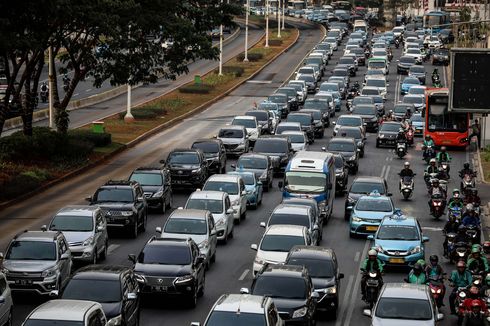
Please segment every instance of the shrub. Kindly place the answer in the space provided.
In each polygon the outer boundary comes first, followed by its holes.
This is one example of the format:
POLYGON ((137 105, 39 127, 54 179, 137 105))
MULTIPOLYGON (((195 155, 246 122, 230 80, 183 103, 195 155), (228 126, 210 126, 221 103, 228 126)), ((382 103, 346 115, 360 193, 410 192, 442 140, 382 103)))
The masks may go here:
POLYGON ((39 187, 44 180, 40 179, 37 175, 35 176, 28 172, 25 172, 18 175, 11 179, 11 181, 4 185, 3 189, 0 193, 1 199, 12 199, 16 197, 39 187))
MULTIPOLYGON (((230 74, 234 76, 235 77, 240 77, 242 76, 244 72, 244 68, 239 66, 223 66, 222 70, 223 74, 230 74)), ((218 71, 216 68, 215 73, 218 73, 218 71)))
POLYGON ((107 133, 95 133, 89 130, 70 130, 69 135, 75 139, 81 139, 90 142, 96 147, 104 147, 110 145, 112 141, 111 138, 111 134, 107 133))
MULTIPOLYGON (((154 119, 158 117, 166 114, 166 110, 165 109, 158 106, 146 106, 144 107, 138 108, 131 111, 132 114, 135 119, 145 120, 154 119)), ((123 121, 125 114, 126 116, 126 112, 122 112, 120 113, 119 114, 119 119, 123 121)))
POLYGON ((214 87, 210 85, 204 84, 193 84, 189 85, 183 86, 179 88, 179 92, 183 93, 192 94, 208 94, 214 87))
MULTIPOLYGON (((263 54, 261 53, 254 52, 250 52, 249 51, 248 56, 249 61, 254 62, 261 60, 263 58, 263 54)), ((237 61, 242 62, 244 59, 244 53, 242 53, 237 56, 237 61)))
POLYGON ((269 40, 269 45, 272 46, 281 46, 283 43, 283 41, 279 39, 271 39, 273 40, 269 40))

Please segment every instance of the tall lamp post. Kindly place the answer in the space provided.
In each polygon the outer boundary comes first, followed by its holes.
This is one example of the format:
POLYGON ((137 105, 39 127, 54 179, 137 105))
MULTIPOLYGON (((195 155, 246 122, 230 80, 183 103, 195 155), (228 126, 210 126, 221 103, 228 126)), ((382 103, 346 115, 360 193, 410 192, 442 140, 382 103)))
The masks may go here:
POLYGON ((285 28, 285 4, 286 0, 282 0, 282 16, 283 14, 282 23, 282 30, 286 29, 285 28))
POLYGON ((269 0, 265 0, 266 2, 266 34, 265 47, 268 48, 269 46, 269 0))
POLYGON ((246 7, 246 12, 245 31, 245 41, 244 58, 243 62, 248 62, 248 36, 249 20, 250 4, 250 0, 247 0, 246 7))
MULTIPOLYGON (((128 78, 127 89, 127 111, 125 117, 124 115, 124 120, 126 123, 130 123, 135 121, 134 117, 131 112, 131 77, 128 78)), ((129 25, 128 28, 128 41, 130 40, 131 34, 131 25, 129 25)))
MULTIPOLYGON (((221 23, 220 27, 220 31, 219 48, 219 52, 220 50, 219 57, 219 75, 222 75, 223 54, 223 26, 221 23)), ((221 0, 221 4, 223 4, 223 0, 221 0)))
POLYGON ((52 63, 52 47, 50 44, 48 51, 48 57, 49 55, 48 62, 49 62, 48 69, 49 73, 48 74, 48 92, 49 102, 48 106, 49 116, 49 127, 51 130, 54 126, 53 105, 53 94, 54 80, 55 76, 54 75, 54 71, 52 63))
POLYGON ((276 0, 278 1, 277 10, 277 37, 280 38, 281 36, 281 5, 280 0, 276 0))

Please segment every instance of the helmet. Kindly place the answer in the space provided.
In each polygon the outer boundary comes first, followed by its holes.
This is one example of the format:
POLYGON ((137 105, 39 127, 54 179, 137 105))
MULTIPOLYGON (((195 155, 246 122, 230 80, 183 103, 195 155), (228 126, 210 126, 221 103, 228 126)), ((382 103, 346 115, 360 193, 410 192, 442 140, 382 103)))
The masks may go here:
POLYGON ((436 255, 431 255, 429 259, 431 263, 432 262, 438 263, 438 256, 436 255))
POLYGON ((428 135, 426 135, 425 138, 426 140, 430 140, 432 138, 428 135))
POLYGON ((476 189, 472 189, 472 194, 473 196, 477 196, 478 192, 479 191, 475 188, 476 189))
POLYGON ((430 159, 430 161, 431 165, 433 162, 435 164, 436 163, 436 159, 434 158, 430 159))
POLYGON ((425 266, 426 264, 425 260, 423 259, 419 259, 416 263, 420 264, 421 266, 425 266))
POLYGON ((390 115, 393 114, 393 110, 389 110, 389 113, 390 115))
POLYGON ((474 246, 471 250, 472 255, 473 254, 476 253, 480 253, 481 251, 479 248, 475 247, 474 246))
POLYGON ((404 133, 404 129, 403 128, 399 128, 399 132, 398 130, 399 133, 404 133))
POLYGON ((377 256, 378 254, 378 252, 376 250, 372 249, 368 251, 368 256, 377 256))
POLYGON ((465 226, 463 225, 459 225, 458 228, 458 232, 465 232, 466 230, 465 226))
POLYGON ((404 163, 405 168, 406 167, 409 167, 410 165, 410 163, 408 161, 404 163))
POLYGON ((474 210, 473 204, 470 203, 466 205, 466 210, 471 212, 472 210, 473 212, 473 208, 474 210))
POLYGON ((432 183, 435 184, 433 185, 439 184, 439 179, 433 179, 432 183))
POLYGON ((470 164, 467 162, 465 162, 463 166, 464 169, 469 169, 470 168, 470 164))
POLYGON ((459 268, 462 267, 466 267, 466 263, 464 261, 460 261, 457 263, 457 267, 459 268))
POLYGON ((417 263, 415 263, 413 269, 416 271, 421 271, 422 269, 421 263, 420 265, 417 261, 417 263))
POLYGON ((483 244, 483 251, 486 253, 490 253, 490 241, 485 241, 483 244))
POLYGON ((453 194, 453 195, 457 193, 458 193, 459 195, 460 191, 458 188, 454 188, 452 192, 453 194))
POLYGON ((442 146, 441 149, 442 152, 446 151, 446 147, 444 146, 442 146))

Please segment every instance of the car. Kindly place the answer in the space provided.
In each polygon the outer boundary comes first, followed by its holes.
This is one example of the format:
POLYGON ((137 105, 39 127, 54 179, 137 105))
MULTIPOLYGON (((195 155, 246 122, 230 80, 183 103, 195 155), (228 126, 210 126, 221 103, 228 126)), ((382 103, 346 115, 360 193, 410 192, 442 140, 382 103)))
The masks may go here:
POLYGON ((301 131, 285 131, 281 134, 288 136, 289 139, 294 152, 302 151, 307 150, 309 142, 308 138, 305 132, 301 131))
POLYGON ((303 131, 301 127, 301 123, 300 122, 282 121, 276 127, 274 134, 279 135, 283 133, 281 132, 288 131, 303 131))
POLYGON ((335 163, 336 185, 336 194, 342 194, 345 190, 347 186, 348 182, 348 178, 349 170, 344 158, 341 154, 336 153, 333 155, 335 163))
POLYGON ((338 50, 338 46, 337 39, 336 37, 332 37, 328 36, 322 41, 329 44, 330 44, 331 48, 332 46, 333 51, 337 51, 338 50))
POLYGON ((419 79, 421 85, 425 85, 426 83, 426 76, 427 74, 424 66, 418 65, 414 65, 410 67, 408 73, 409 77, 414 77, 419 79))
MULTIPOLYGON (((291 110, 297 111, 299 108, 298 97, 296 89, 292 87, 290 87, 284 86, 286 87, 281 87, 277 89, 275 94, 283 94, 287 95, 290 109, 291 110)), ((317 72, 317 73, 319 77, 319 72, 317 72)))
MULTIPOLYGON (((291 110, 289 99, 288 95, 279 93, 275 93, 269 96, 268 95, 267 101, 270 102, 275 103, 279 106, 280 110, 280 118, 286 118, 289 113, 291 110)), ((309 82, 310 78, 314 78, 313 76, 305 75, 298 77, 298 80, 303 80, 307 83, 308 87, 309 90, 310 88, 309 82)), ((315 83, 314 87, 316 88, 316 80, 315 83)))
POLYGON ((362 129, 359 127, 342 126, 338 131, 336 137, 341 137, 354 138, 356 143, 359 150, 359 156, 360 158, 364 157, 364 152, 365 142, 367 138, 363 135, 362 129))
POLYGON ((421 65, 423 60, 423 54, 421 53, 420 48, 416 47, 418 48, 407 48, 403 55, 405 56, 409 56, 414 58, 416 64, 421 65))
POLYGON ((236 175, 240 176, 243 180, 245 184, 246 193, 247 201, 247 205, 253 208, 253 209, 257 209, 259 205, 261 205, 263 197, 263 185, 258 176, 254 172, 244 171, 236 170, 238 171, 229 172, 226 174, 232 175, 236 175))
POLYGON ((234 210, 234 221, 238 224, 242 220, 246 218, 247 208, 247 201, 245 184, 243 180, 240 176, 235 175, 221 174, 210 176, 204 185, 203 190, 220 191, 226 192, 229 195, 232 206, 234 210))
MULTIPOLYGON (((303 104, 307 97, 308 93, 308 88, 305 81, 299 80, 291 80, 288 82, 288 86, 291 87, 295 87, 295 89, 298 85, 300 88, 300 89, 297 88, 298 95, 300 103, 303 104)), ((311 58, 311 60, 318 60, 315 58, 311 58)))
POLYGON ((362 117, 363 122, 367 131, 373 132, 377 132, 379 128, 379 119, 378 115, 377 110, 374 104, 359 104, 354 106, 352 110, 352 114, 362 117))
POLYGON ((35 308, 27 317, 21 326, 50 325, 59 325, 100 326, 107 325, 107 319, 102 308, 101 304, 93 301, 77 300, 68 300, 59 299, 46 302, 35 308))
POLYGON ((0 272, 0 298, 4 299, 0 301, 0 325, 11 326, 13 322, 13 301, 11 291, 4 273, 0 272))
POLYGON ((358 105, 362 104, 371 105, 375 105, 374 100, 372 96, 357 96, 351 100, 348 100, 347 103, 347 107, 351 110, 352 110, 358 105), (349 107, 350 104, 350 109, 349 107))
POLYGON ((338 83, 336 82, 330 82, 326 81, 328 82, 323 82, 320 86, 317 95, 327 94, 333 92, 340 92, 340 87, 338 83))
POLYGON ((171 183, 173 188, 184 187, 197 188, 201 188, 209 175, 209 164, 202 150, 196 149, 176 148, 169 153, 165 163, 171 175, 171 183))
POLYGON ((333 249, 323 247, 307 246, 295 246, 289 252, 285 263, 286 265, 305 266, 312 280, 314 289, 319 295, 317 302, 317 311, 325 311, 331 314, 332 318, 336 318, 339 305, 339 300, 341 281, 344 277, 344 274, 340 272, 336 255, 333 249))
POLYGON ((380 58, 386 60, 388 63, 388 54, 386 48, 373 48, 371 55, 371 58, 380 58))
MULTIPOLYGON (((393 114, 396 121, 400 121, 404 118, 406 118, 412 115, 415 111, 413 104, 401 103, 396 103, 393 109, 393 114)), ((413 88, 418 86, 414 86, 411 88, 413 88)))
POLYGON ((246 129, 242 126, 228 126, 220 129, 217 135, 217 139, 222 141, 225 147, 226 153, 228 156, 235 155, 240 155, 249 151, 250 145, 246 129))
POLYGON ((191 193, 184 207, 186 209, 209 210, 212 214, 217 233, 217 237, 218 241, 222 241, 223 243, 227 243, 228 239, 234 237, 234 216, 235 212, 231 204, 229 196, 226 192, 218 191, 203 191, 199 190, 191 193))
POLYGON ((420 95, 414 95, 408 94, 410 95, 405 95, 403 98, 402 103, 411 104, 414 106, 415 111, 422 112, 424 111, 425 107, 425 97, 420 95))
POLYGON ((288 115, 287 120, 287 122, 296 122, 300 123, 301 127, 301 129, 307 136, 310 144, 314 143, 315 135, 315 127, 314 118, 312 113, 300 112, 296 112, 288 115))
POLYGON ((385 283, 381 289, 376 303, 372 310, 367 309, 363 310, 363 314, 372 318, 371 325, 382 325, 395 323, 405 325, 438 325, 441 320, 445 317, 438 309, 433 299, 428 286, 416 284, 396 283, 385 283))
POLYGON ((370 69, 366 71, 364 78, 364 82, 366 82, 368 78, 385 78, 384 70, 382 69, 370 69))
MULTIPOLYGON (((192 143, 191 148, 194 149, 199 149, 203 152, 206 159, 208 163, 208 170, 210 174, 221 173, 226 173, 226 165, 227 161, 226 150, 224 143, 221 139, 198 139, 192 143)), ((257 112, 263 112, 258 110, 257 110, 257 112)))
POLYGON ((59 290, 64 287, 68 280, 72 269, 72 256, 67 242, 62 232, 58 231, 25 231, 16 234, 9 244, 5 255, 1 254, 2 260, 2 272, 6 276, 9 287, 13 293, 24 292, 42 295, 48 295, 54 290, 59 290))
POLYGON ((282 203, 275 207, 267 222, 261 222, 260 226, 264 228, 268 228, 273 225, 294 225, 303 226, 308 229, 313 245, 319 245, 322 237, 322 229, 317 216, 311 207, 303 205, 286 204, 282 203))
POLYGON ((374 191, 368 195, 360 197, 354 207, 350 219, 349 232, 350 238, 359 235, 368 235, 376 232, 383 217, 394 214, 395 208, 390 196, 381 196, 378 192, 374 191))
POLYGON ((282 114, 282 108, 276 103, 270 102, 266 100, 264 100, 258 104, 257 109, 260 111, 265 111, 274 114, 276 119, 272 122, 271 131, 275 130, 275 126, 281 118, 282 114))
POLYGON ((326 150, 331 153, 337 153, 341 154, 344 158, 348 167, 350 173, 354 174, 357 173, 359 166, 359 157, 360 149, 354 138, 350 137, 335 137, 330 139, 326 147, 326 150))
POLYGON ((432 65, 445 65, 445 66, 449 65, 450 62, 449 49, 443 48, 439 48, 434 51, 432 57, 432 65))
POLYGON ((378 96, 376 95, 382 96, 381 94, 381 90, 376 86, 364 86, 361 91, 360 94, 362 96, 378 96))
POLYGON ((329 99, 325 98, 312 98, 306 100, 303 106, 303 110, 320 110, 323 115, 322 121, 325 128, 328 128, 330 125, 330 120, 329 118, 335 116, 335 110, 333 102, 333 99, 330 94, 326 95, 329 99))
POLYGON ((378 229, 374 235, 369 235, 368 239, 373 241, 373 247, 378 253, 378 259, 388 266, 406 266, 415 264, 420 259, 425 259, 425 243, 429 241, 429 238, 423 235, 422 229, 417 219, 414 217, 403 215, 400 211, 396 211, 393 215, 387 216, 382 219, 378 229))
MULTIPOLYGON (((272 326, 284 326, 284 322, 279 316, 277 309, 274 304, 272 298, 264 296, 245 294, 223 294, 218 299, 213 306, 210 311, 203 326, 241 325, 272 326)), ((200 322, 192 322, 190 326, 200 326, 200 322)))
POLYGON ((244 115, 246 116, 238 116, 234 117, 231 123, 231 125, 238 126, 244 126, 247 132, 248 139, 251 147, 252 146, 253 148, 253 145, 259 136, 261 133, 262 135, 261 127, 257 120, 255 116, 248 116, 244 115))
POLYGON ((341 110, 342 102, 342 97, 340 93, 338 92, 327 92, 329 93, 324 93, 321 95, 314 96, 317 98, 325 98, 332 97, 333 102, 334 106, 336 112, 341 110))
MULTIPOLYGON (((323 77, 325 69, 326 64, 325 63, 325 52, 324 52, 319 55, 308 56, 308 57, 304 59, 303 64, 303 66, 307 67, 311 67, 315 66, 318 67, 320 74, 321 77, 323 77)), ((329 56, 328 52, 326 53, 327 57, 329 56)))
POLYGON ((441 47, 442 45, 442 43, 440 39, 437 35, 433 35, 431 36, 427 36, 424 42, 425 43, 427 43, 429 49, 436 49, 441 47))
POLYGON ((106 219, 101 209, 96 206, 73 205, 65 207, 58 211, 51 220, 48 226, 44 225, 41 229, 53 231, 62 231, 70 249, 73 261, 83 262, 95 264, 100 260, 106 259, 109 244, 106 219))
POLYGON ((140 307, 139 284, 132 269, 126 266, 110 265, 91 265, 82 268, 76 271, 60 294, 60 298, 64 300, 84 300, 97 302, 101 305, 106 317, 108 321, 108 325, 139 325, 140 315, 140 307))
POLYGON ((357 47, 353 49, 350 49, 349 53, 354 54, 356 55, 356 59, 358 63, 358 66, 365 66, 366 64, 366 59, 365 54, 363 49, 359 47, 357 47))
POLYGON ((206 268, 208 269, 212 263, 214 263, 216 259, 217 237, 217 232, 214 219, 211 211, 199 209, 185 209, 181 208, 173 211, 167 219, 163 227, 156 227, 156 232, 159 233, 161 238, 182 239, 192 239, 198 246, 201 253, 205 258, 206 268))
POLYGON ((404 74, 408 75, 410 67, 416 64, 415 58, 410 56, 407 56, 403 55, 397 61, 397 73, 400 74, 404 74))
POLYGON ((273 180, 273 168, 271 159, 266 155, 259 154, 253 153, 248 153, 240 156, 236 164, 232 164, 231 167, 237 171, 244 172, 246 171, 255 173, 258 179, 262 184, 265 191, 269 191, 270 188, 272 188, 273 180))
POLYGON ((252 269, 254 277, 258 273, 268 264, 283 264, 290 249, 296 245, 312 245, 311 237, 307 228, 303 226, 295 225, 284 225, 276 224, 268 227, 263 235, 259 245, 255 244, 251 244, 251 249, 257 251, 253 264, 252 269))
MULTIPOLYGON (((296 78, 296 80, 305 82, 307 86, 307 92, 310 94, 315 93, 317 90, 317 82, 315 77, 311 75, 301 75, 296 78)), ((282 115, 283 118, 286 117, 287 113, 282 115)))
POLYGON ((350 76, 356 76, 356 72, 357 68, 355 61, 356 60, 351 57, 344 56, 340 58, 339 57, 338 64, 345 65, 347 66, 349 73, 350 76))
POLYGON ((400 128, 401 128, 401 124, 398 122, 384 122, 379 129, 376 140, 376 147, 378 148, 382 146, 395 147, 396 145, 396 138, 400 128))
POLYGON ((421 86, 423 85, 417 86, 418 85, 410 87, 410 88, 407 94, 410 95, 417 95, 426 97, 425 96, 426 86, 421 86))
POLYGON ((324 115, 322 111, 318 109, 303 109, 298 112, 298 113, 302 113, 311 114, 313 117, 313 124, 314 134, 316 138, 322 138, 324 137, 325 127, 326 123, 327 127, 331 124, 330 123, 328 115, 324 115))
MULTIPOLYGON (((363 89, 367 87, 377 87, 379 91, 379 95, 380 95, 385 99, 386 99, 387 93, 387 88, 389 84, 385 78, 371 77, 370 77, 365 80, 365 85, 363 89)), ((361 94, 364 95, 370 95, 372 94, 361 94)), ((377 95, 378 94, 374 94, 372 95, 377 95)))
POLYGON ((385 115, 385 99, 380 95, 371 95, 372 98, 377 111, 378 115, 381 116, 385 115))
POLYGON ((143 190, 143 194, 146 200, 149 209, 159 210, 160 212, 165 213, 167 209, 171 207, 172 203, 172 196, 171 179, 169 170, 163 166, 156 167, 140 167, 133 171, 127 180, 138 182, 143 190))
POLYGON ((169 239, 152 237, 137 256, 133 254, 128 255, 129 260, 134 264, 133 269, 137 279, 140 284, 140 291, 143 295, 150 294, 161 294, 171 296, 182 296, 190 307, 195 307, 197 304, 197 297, 204 295, 206 261, 205 256, 201 254, 197 244, 191 239, 169 239))
POLYGON ((321 78, 319 75, 312 66, 301 66, 295 73, 296 77, 298 77, 302 75, 309 75, 314 76, 314 77, 318 82, 321 78))
POLYGON ((391 196, 391 193, 388 192, 388 185, 385 179, 380 177, 368 176, 370 177, 358 177, 354 180, 349 189, 348 194, 345 201, 344 218, 346 221, 350 220, 351 213, 359 198, 367 194, 369 194, 375 191, 382 195, 391 196))
POLYGON ((421 85, 419 79, 415 77, 407 77, 401 82, 400 87, 400 94, 403 95, 407 94, 409 90, 412 86, 417 86, 421 85))
POLYGON ((439 31, 439 36, 443 45, 446 44, 454 42, 454 38, 455 38, 451 28, 445 28, 439 31))
POLYGON ((255 117, 259 125, 261 134, 268 133, 270 134, 273 129, 272 130, 272 125, 273 121, 268 111, 263 110, 259 110, 255 109, 257 110, 246 111, 245 116, 251 116, 255 117))
POLYGON ((324 221, 323 217, 321 214, 318 204, 316 200, 312 198, 311 198, 310 198, 288 197, 290 198, 283 198, 282 200, 282 204, 289 205, 304 206, 309 207, 312 211, 315 217, 315 220, 317 220, 320 226, 323 227, 324 221))
POLYGON ((337 68, 333 69, 332 74, 332 76, 340 76, 345 78, 346 79, 346 83, 349 84, 350 82, 350 73, 348 68, 346 67, 339 67, 341 68, 337 68))
POLYGON ((274 172, 283 172, 287 165, 294 152, 292 148, 291 142, 287 136, 283 137, 261 136, 257 141, 254 147, 253 152, 258 154, 262 154, 268 156, 271 160, 274 172))
POLYGON ((422 117, 421 113, 416 113, 412 115, 411 119, 412 125, 414 129, 414 135, 417 136, 422 137, 423 135, 424 130, 425 126, 425 121, 424 117, 422 117))
POLYGON ((349 114, 347 115, 341 115, 334 124, 333 136, 336 136, 337 133, 341 126, 349 126, 360 127, 364 130, 364 124, 362 116, 349 114))
MULTIPOLYGON (((368 61, 368 70, 373 69, 380 69, 382 70, 384 75, 388 75, 389 74, 389 70, 388 63, 387 59, 381 58, 370 58, 368 61)), ((373 45, 373 50, 374 48, 374 47, 377 44, 373 45)), ((382 46, 383 49, 386 49, 384 48, 386 47, 382 46)))
MULTIPOLYGON (((250 293, 254 295, 262 295, 271 297, 279 312, 280 317, 287 323, 299 325, 312 325, 315 319, 316 310, 319 293, 314 291, 313 284, 308 272, 304 266, 284 265, 279 265, 264 267, 253 281, 251 288, 250 293)), ((245 288, 241 292, 248 292, 245 288)))

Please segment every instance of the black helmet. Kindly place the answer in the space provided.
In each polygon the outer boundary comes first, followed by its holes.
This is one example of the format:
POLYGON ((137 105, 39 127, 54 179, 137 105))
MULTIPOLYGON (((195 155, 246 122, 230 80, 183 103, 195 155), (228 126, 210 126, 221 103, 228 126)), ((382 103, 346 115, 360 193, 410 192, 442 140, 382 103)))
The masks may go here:
POLYGON ((463 166, 465 170, 466 169, 469 169, 470 168, 470 164, 467 162, 465 162, 463 166))
POLYGON ((429 259, 431 263, 432 262, 438 263, 438 256, 436 255, 431 255, 429 259))
POLYGON ((459 234, 460 233, 466 232, 466 229, 464 225, 459 225, 458 230, 459 234))
POLYGON ((413 269, 416 271, 421 271, 422 269, 422 268, 421 264, 417 263, 415 263, 413 269))

